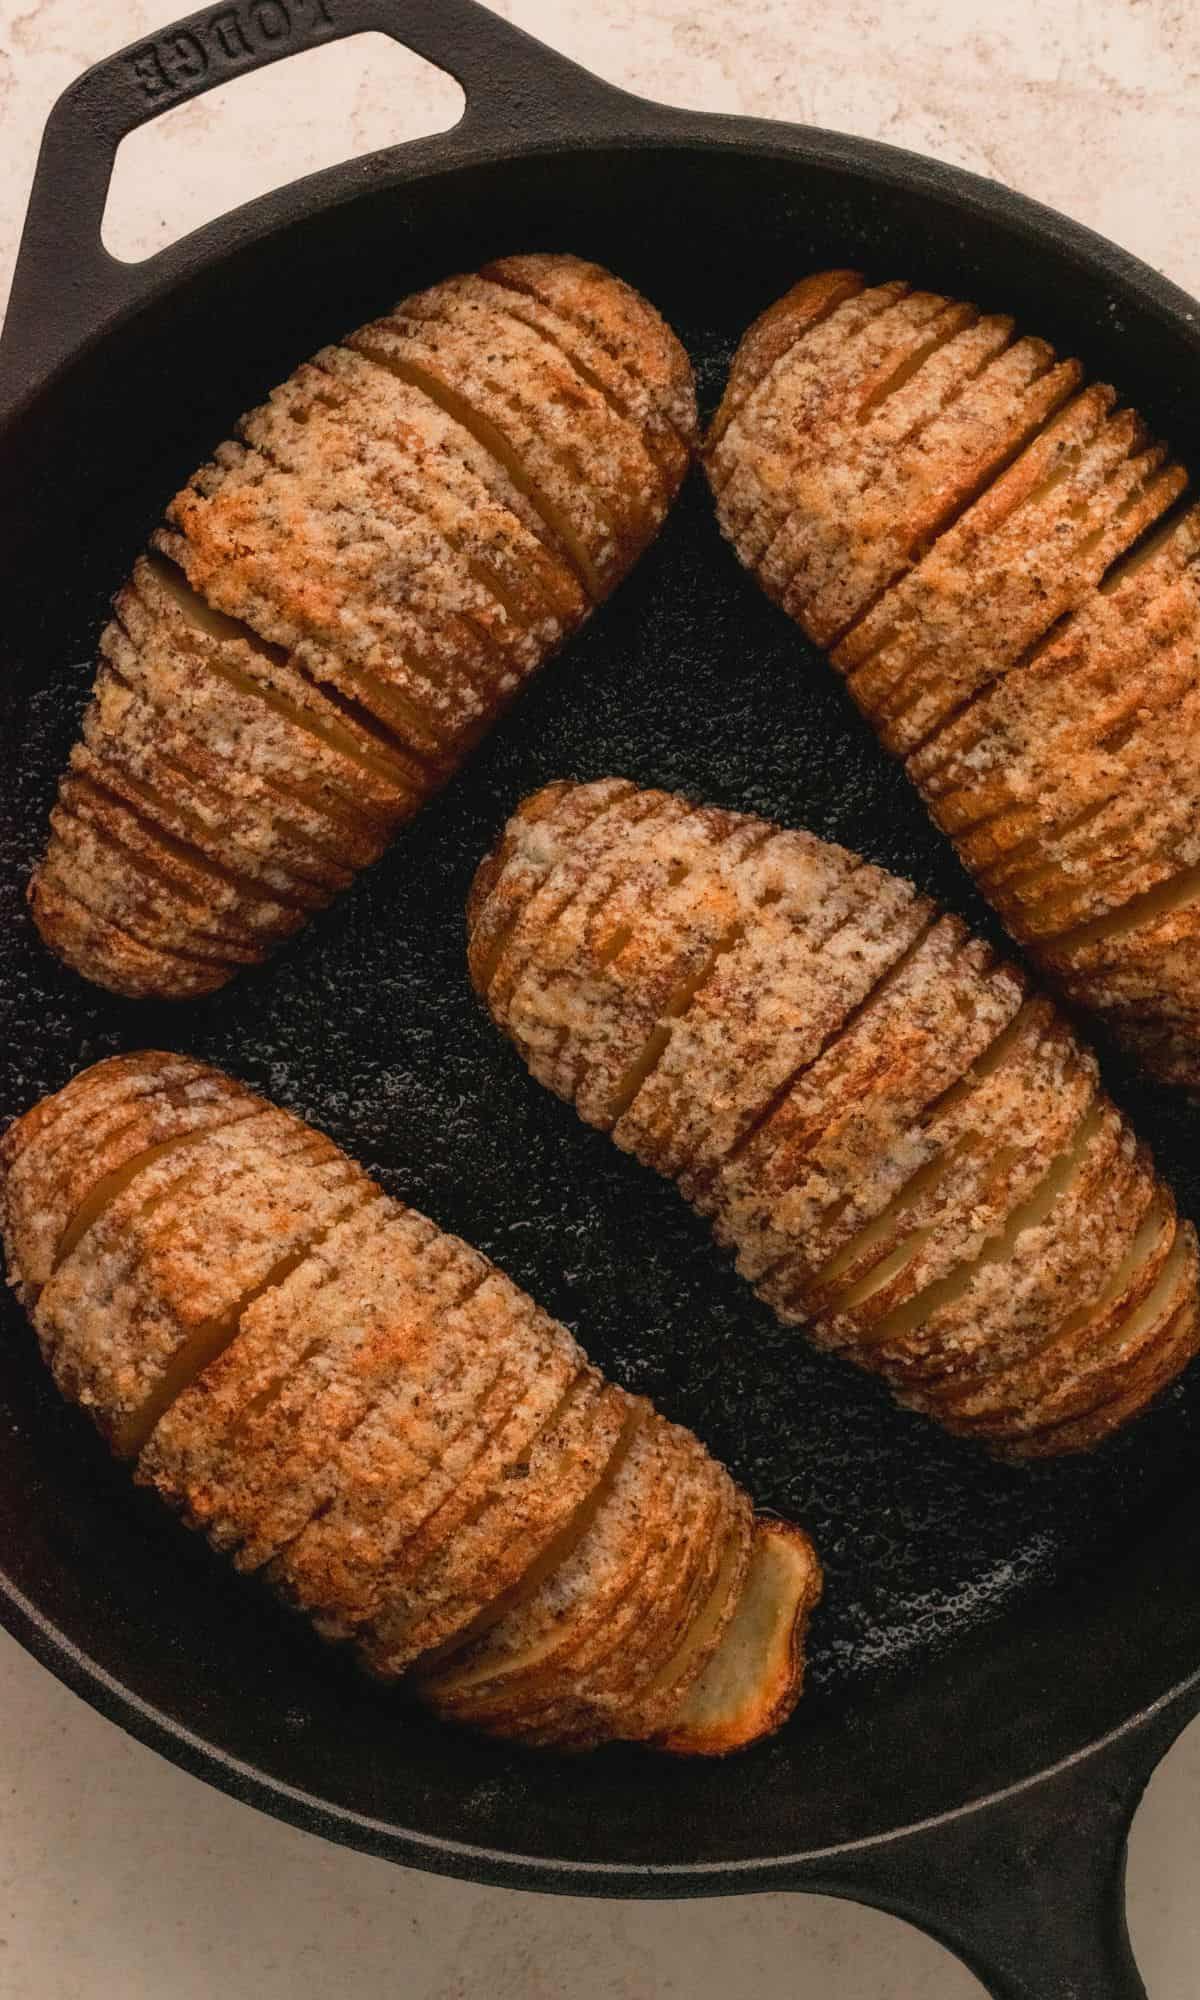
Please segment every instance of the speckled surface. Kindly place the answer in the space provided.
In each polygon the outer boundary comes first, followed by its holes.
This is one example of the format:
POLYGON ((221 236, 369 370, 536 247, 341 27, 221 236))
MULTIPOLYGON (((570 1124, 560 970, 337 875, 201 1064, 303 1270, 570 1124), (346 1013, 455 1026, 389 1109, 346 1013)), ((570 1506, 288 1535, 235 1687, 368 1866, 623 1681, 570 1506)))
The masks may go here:
MULTIPOLYGON (((204 1791, 93 1717, 4 1641, 0 1729, 0 1992, 17 1996, 207 1993, 224 1980, 232 1992, 315 1995, 348 1969, 355 1993, 478 1996, 822 1993, 829 2000, 917 1994, 943 2000, 980 1990, 934 1946, 882 1918, 820 1902, 765 1898, 676 1909, 603 1909, 429 1881, 317 1845, 204 1791)), ((1200 227, 1192 222, 1182 166, 1200 59, 1200 30, 1175 8, 1157 5, 1048 9, 916 4, 826 12, 807 5, 683 6, 660 0, 637 20, 620 0, 550 6, 525 3, 505 11, 613 80, 679 103, 815 119, 925 148, 1003 178, 1096 224, 1193 289, 1200 289, 1200 227)), ((449 121, 456 92, 408 59, 365 66, 349 45, 255 81, 249 144, 211 98, 146 129, 123 165, 107 239, 126 254, 150 248, 244 194, 349 151, 449 121)), ((1132 1920, 1155 2000, 1194 1995, 1198 1931, 1189 1865, 1197 1850, 1199 1749, 1193 1734, 1167 1764, 1135 1829, 1132 1920)), ((162 22, 144 5, 93 4, 80 12, 46 0, 1 20, 0 77, 10 149, 27 148, 0 217, 0 251, 7 274, 38 129, 51 96, 92 57, 162 22)), ((455 1216, 435 1178, 415 1195, 484 1239, 482 1217, 455 1216)), ((323 1107, 325 1121, 340 1120, 370 1149, 361 1107, 323 1107)), ((769 770, 762 799, 739 788, 739 803, 771 807, 769 770)), ((683 1223, 663 1254, 680 1254, 692 1237, 683 1223)), ((578 1137, 564 1126, 553 1140, 575 1158, 578 1137)), ((519 1269, 519 1245, 488 1245, 519 1269)), ((672 781, 665 744, 653 775, 672 781)), ((290 1077, 289 1100, 304 1096, 305 1078, 290 1077)))

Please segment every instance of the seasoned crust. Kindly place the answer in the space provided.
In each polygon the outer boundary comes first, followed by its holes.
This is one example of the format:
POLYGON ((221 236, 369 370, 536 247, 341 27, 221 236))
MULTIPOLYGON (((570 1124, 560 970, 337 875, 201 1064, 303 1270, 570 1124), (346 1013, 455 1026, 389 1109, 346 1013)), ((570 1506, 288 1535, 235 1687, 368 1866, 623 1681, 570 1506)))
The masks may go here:
POLYGON ((855 700, 898 756, 1014 935, 1070 999, 1095 1009, 1163 1079, 1200 1088, 1200 964, 1192 934, 1200 888, 1196 819, 1200 714, 1200 510, 1171 514, 1187 479, 1107 384, 1084 384, 1082 369, 1001 319, 898 283, 873 287, 837 271, 806 280, 766 312, 742 340, 704 453, 721 526, 743 562, 843 671, 855 700))
MULTIPOLYGON (((579 258, 543 253, 504 256, 484 267, 481 276, 531 295, 612 357, 623 368, 623 395, 645 397, 630 412, 656 443, 668 427, 689 453, 698 441, 695 382, 685 352, 666 322, 643 295, 596 263, 579 258)), ((585 350, 591 364, 592 348, 585 350)))
MULTIPOLYGON (((258 1571, 328 1637, 351 1641, 363 1666, 390 1680, 408 1674, 434 1707, 494 1734, 581 1748, 617 1737, 648 1741, 672 1722, 735 1618, 749 1547, 750 1502, 696 1440, 590 1368, 574 1338, 474 1250, 382 1192, 326 1138, 218 1072, 190 1059, 150 1052, 100 1063, 19 1119, 0 1143, 0 1216, 9 1270, 61 1388, 88 1411, 138 1477, 245 1570, 258 1571)), ((763 1634, 761 1716, 779 1713, 777 1645, 763 1634)))
POLYGON ((1029 995, 1023 976, 901 883, 844 851, 759 820, 605 782, 547 787, 516 813, 477 875, 468 906, 468 952, 477 988, 532 1070, 587 1118, 676 1180, 764 1299, 822 1345, 883 1376, 903 1401, 1002 1450, 1075 1449, 1089 1411, 1107 1406, 1107 1429, 1188 1358, 1197 1279, 1181 1233, 1171 1290, 1143 1322, 1138 1306, 1156 1280, 1158 1249, 1138 1233, 1152 1203, 1173 1221, 1174 1207, 1122 1117, 1099 1088, 1095 1061, 1046 999, 1029 995))
POLYGON ((595 1512, 571 1555, 448 1662, 435 1662, 421 1673, 423 1692, 443 1712, 485 1726, 500 1724, 548 1698, 569 1696, 585 1671, 632 1630, 639 1631, 643 1587, 656 1591, 667 1559, 679 1547, 686 1515, 680 1504, 680 1477, 685 1461, 676 1428, 642 1408, 625 1449, 616 1455, 596 1492, 595 1512))
POLYGON ((390 836, 441 787, 529 679, 627 572, 659 527, 689 464, 696 426, 690 364, 672 333, 639 295, 597 266, 568 257, 503 258, 488 274, 446 279, 298 367, 179 490, 113 606, 91 705, 52 816, 48 849, 29 886, 32 916, 46 943, 82 975, 130 997, 194 997, 258 962, 382 852, 390 836))

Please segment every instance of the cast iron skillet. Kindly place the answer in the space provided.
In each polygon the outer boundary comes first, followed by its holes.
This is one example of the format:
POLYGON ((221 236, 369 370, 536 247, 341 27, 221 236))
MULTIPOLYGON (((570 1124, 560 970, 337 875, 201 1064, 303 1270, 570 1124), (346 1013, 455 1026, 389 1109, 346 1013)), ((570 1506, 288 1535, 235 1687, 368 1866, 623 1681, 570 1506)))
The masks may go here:
MULTIPOLYGON (((611 89, 465 0, 233 0, 97 67, 65 94, 47 126, 0 359, 5 774, 0 789, 0 936, 4 958, 0 1111, 14 1113, 106 1051, 157 1043, 210 1056, 331 1132, 393 1187, 492 1252, 622 1378, 697 1427, 765 1503, 799 1515, 815 1532, 829 1572, 808 1697, 778 1740, 725 1764, 655 1762, 631 1749, 573 1761, 519 1753, 443 1729, 373 1689, 131 1489, 78 1416, 59 1404, 12 1309, 0 1350, 0 1617, 37 1657, 100 1709, 189 1769, 299 1825, 384 1856, 484 1881, 607 1895, 675 1895, 786 1887, 852 1896, 902 1914, 948 1943, 1006 2000, 1127 2000, 1143 1991, 1129 1952, 1120 1897, 1126 1827, 1150 1769, 1200 1703, 1199 1404, 1195 1376, 1093 1460, 1009 1471, 894 1410, 868 1382, 809 1352, 752 1301, 679 1201, 532 1084, 471 1002, 464 977, 461 909, 472 866, 519 795, 554 774, 618 771, 808 825, 903 870, 985 928, 988 915, 819 660, 735 569, 696 481, 640 571, 385 861, 270 967, 204 1003, 162 1008, 111 1000, 62 971, 36 944, 20 896, 82 700, 105 604, 167 496, 242 410, 305 354, 415 286, 507 250, 569 247, 612 264, 655 298, 691 346, 711 405, 738 331, 800 272, 836 261, 932 284, 1008 310, 1119 382, 1183 451, 1195 454, 1200 326, 1193 303, 1155 274, 1075 225, 987 182, 851 137, 663 109, 611 89), (99 220, 119 138, 162 108, 298 48, 369 27, 393 34, 463 82, 468 110, 455 131, 323 173, 237 212, 139 266, 118 265, 100 247, 99 220)), ((1141 1122, 1192 1215, 1200 1210, 1194 1112, 1139 1083, 1106 1049, 1108 1082, 1141 1122)))

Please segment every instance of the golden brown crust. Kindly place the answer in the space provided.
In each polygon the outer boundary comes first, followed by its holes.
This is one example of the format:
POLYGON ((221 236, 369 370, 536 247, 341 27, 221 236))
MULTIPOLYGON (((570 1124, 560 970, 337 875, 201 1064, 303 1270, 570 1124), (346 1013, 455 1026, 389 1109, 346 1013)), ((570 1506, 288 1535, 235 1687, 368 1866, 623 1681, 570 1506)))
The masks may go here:
POLYGON ((521 1295, 502 1297, 498 1278, 469 1301, 451 1334, 464 1360, 451 1381, 429 1388, 433 1420, 447 1432, 426 1454, 417 1482, 394 1458, 393 1435, 411 1449, 412 1425, 400 1429, 386 1406, 377 1410, 377 1428, 389 1434, 386 1448, 369 1438, 370 1505, 353 1482, 339 1476, 334 1504, 277 1564, 275 1575, 286 1591, 340 1635, 365 1631, 434 1562, 454 1554, 460 1532, 487 1506, 581 1379, 582 1356, 557 1323, 528 1311, 521 1295), (486 1357, 489 1371, 482 1389, 477 1388, 472 1345, 486 1357))
POLYGON ((664 1549, 656 1573, 640 1579, 622 1615, 615 1619, 611 1638, 561 1695, 527 1706, 510 1723, 525 1741, 544 1744, 558 1739, 575 1748, 589 1747, 613 1734, 644 1741, 653 1734, 656 1717, 674 1707, 673 1691, 681 1679, 691 1685, 716 1647, 729 1612, 728 1601, 741 1571, 749 1504, 727 1480, 702 1467, 683 1482, 684 1510, 674 1542, 664 1549))
POLYGON ((522 687, 636 561, 670 507, 688 466, 696 429, 691 366, 673 334, 639 295, 597 266, 568 257, 504 258, 488 274, 446 279, 297 369, 181 489, 113 607, 93 696, 29 893, 34 922, 50 947, 83 975, 130 997, 187 997, 210 991, 265 956, 380 854, 393 832, 443 784, 522 687))
POLYGON ((842 304, 862 293, 865 284, 860 273, 847 270, 817 273, 801 280, 757 318, 742 336, 734 356, 722 400, 711 424, 705 447, 712 458, 729 424, 748 398, 783 359, 799 339, 842 304))
POLYGON ((488 1501, 475 1519, 463 1524, 397 1597, 390 1598, 376 1619, 359 1634, 358 1644, 370 1667, 386 1674, 398 1674, 425 1653, 468 1631, 495 1596, 503 1596, 561 1538, 600 1483, 632 1413, 627 1395, 589 1369, 548 1422, 502 1471, 488 1501))
POLYGON ((1012 932, 1071 999, 1097 1009, 1160 1077, 1200 1087, 1200 957, 1193 905, 1199 901, 1200 509, 1173 521, 1140 546, 1183 493, 1187 479, 1105 384, 1083 386, 1080 366, 971 307, 892 285, 864 289, 833 272, 803 281, 744 336, 705 453, 721 526, 744 563, 831 656, 886 745, 896 752, 1012 932))
POLYGON ((676 1428, 643 1410, 630 1440, 598 1492, 598 1506, 572 1554, 475 1641, 421 1680, 426 1694, 440 1710, 482 1726, 500 1725, 549 1699, 563 1699, 582 1686, 586 1671, 639 1633, 646 1593, 656 1596, 669 1559, 682 1547, 687 1515, 680 1486, 681 1473, 693 1467, 676 1428))
POLYGON ((1168 1356, 1188 1357, 1184 1318, 1197 1314, 1194 1253, 1180 1254, 1150 1321, 1137 1315, 1158 1271, 1147 1246, 1124 1268, 1153 1203, 1171 1219, 1161 1255, 1174 1239, 1173 1206, 1123 1119, 1099 1089, 1095 1062, 1047 1000, 1029 996, 1022 976, 892 877, 806 835, 607 782, 546 788, 516 814, 476 878, 469 905, 469 946, 477 987, 532 1069, 585 1117, 676 1180, 764 1299, 818 1342, 885 1378, 904 1402, 1007 1450, 1015 1424, 1044 1450, 1073 1448, 1092 1406, 1135 1412, 1137 1383, 1160 1385, 1168 1356))
MULTIPOLYGON (((433 1706, 496 1735, 581 1747, 619 1737, 646 1740, 668 1724, 722 1641, 748 1554, 750 1503, 700 1443, 591 1369, 574 1338, 474 1250, 384 1194, 324 1136, 193 1059, 152 1052, 103 1062, 30 1111, 0 1140, 0 1220, 9 1269, 60 1387, 86 1408, 138 1477, 245 1570, 258 1570, 327 1637, 351 1641, 363 1666, 391 1680, 411 1670, 433 1706)), ((761 1715, 778 1710, 777 1647, 763 1634, 761 1715)), ((588 816, 563 812, 583 838, 588 816)))
POLYGON ((543 253, 506 256, 484 267, 483 276, 533 296, 621 364, 626 395, 645 394, 645 412, 639 404, 631 413, 657 442, 663 425, 668 426, 689 453, 697 443, 696 385, 685 353, 671 329, 644 296, 600 266, 583 259, 543 253))
POLYGON ((672 1657, 711 1590, 721 1556, 736 1523, 736 1490, 727 1475, 686 1438, 679 1440, 680 1463, 672 1502, 675 1530, 673 1540, 664 1537, 659 1567, 647 1563, 622 1617, 615 1620, 606 1641, 598 1647, 589 1669, 578 1675, 571 1696, 578 1729, 591 1733, 616 1706, 627 1719, 644 1691, 672 1657))
POLYGON ((152 992, 161 998, 191 999, 214 991, 227 982, 234 968, 222 958, 165 951, 94 911, 65 884, 53 843, 29 884, 27 895, 31 917, 45 943, 70 969, 117 994, 139 999, 152 992))

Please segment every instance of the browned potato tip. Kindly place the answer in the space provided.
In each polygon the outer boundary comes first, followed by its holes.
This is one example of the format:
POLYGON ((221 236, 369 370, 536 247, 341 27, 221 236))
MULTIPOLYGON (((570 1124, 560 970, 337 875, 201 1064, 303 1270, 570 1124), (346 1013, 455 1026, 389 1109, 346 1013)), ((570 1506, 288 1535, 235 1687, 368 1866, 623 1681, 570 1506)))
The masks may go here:
POLYGON ((692 1435, 600 1376, 571 1336, 481 1255, 382 1191, 326 1138, 222 1074, 188 1058, 150 1052, 103 1061, 33 1107, 0 1141, 0 1220, 9 1272, 61 1390, 84 1407, 133 1472, 246 1571, 259 1571, 327 1637, 348 1641, 373 1674, 406 1682, 438 1712, 495 1735, 570 1749, 620 1739, 712 1756, 757 1740, 787 1719, 801 1691, 805 1629, 822 1580, 815 1552, 799 1528, 754 1516, 750 1500, 692 1435))
POLYGON ((30 910, 45 941, 74 970, 121 995, 185 998, 219 988, 239 966, 257 964, 353 878, 454 771, 525 683, 623 577, 658 530, 685 474, 697 434, 692 370, 676 338, 645 299, 604 269, 571 256, 516 255, 432 286, 298 368, 169 503, 163 525, 114 601, 90 705, 52 813, 49 845, 29 884, 30 910))
POLYGON ((1140 1411, 1200 1348, 1196 1237, 1125 1120, 1099 1086, 1094 1058, 1024 976, 900 879, 806 833, 613 779, 550 785, 523 804, 477 875, 467 911, 472 982, 535 1076, 642 1161, 675 1179, 762 1298, 821 1345, 884 1377, 899 1401, 1008 1456, 1041 1456, 1087 1449, 1140 1411))
POLYGON ((1177 508, 1187 478, 1113 392, 1002 317, 897 282, 871 287, 852 271, 809 277, 769 309, 742 340, 704 453, 720 525, 743 563, 844 673, 855 700, 908 772, 1012 933, 1063 993, 1094 1010, 1158 1076, 1200 1091, 1200 509, 1177 508))

